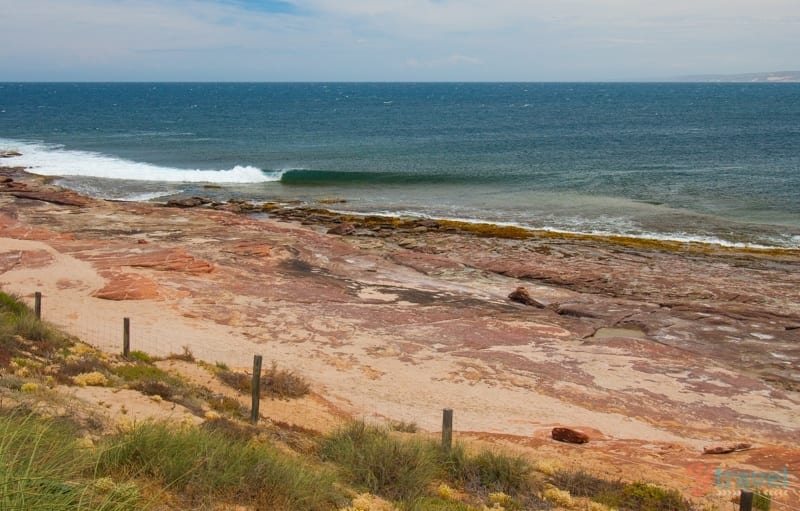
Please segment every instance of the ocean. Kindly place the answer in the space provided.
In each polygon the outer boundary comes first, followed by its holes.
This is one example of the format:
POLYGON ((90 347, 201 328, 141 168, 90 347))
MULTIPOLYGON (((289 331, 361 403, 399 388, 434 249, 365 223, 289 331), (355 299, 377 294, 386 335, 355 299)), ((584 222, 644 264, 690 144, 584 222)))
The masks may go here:
POLYGON ((216 200, 289 201, 312 202, 334 198, 346 201, 335 205, 336 210, 483 221, 565 232, 707 242, 735 246, 800 248, 800 84, 700 83, 126 83, 0 83, 0 150, 21 152, 23 156, 1 160, 2 165, 30 167, 32 172, 59 177, 57 183, 92 196, 112 199, 164 201, 174 195, 202 195, 216 200))

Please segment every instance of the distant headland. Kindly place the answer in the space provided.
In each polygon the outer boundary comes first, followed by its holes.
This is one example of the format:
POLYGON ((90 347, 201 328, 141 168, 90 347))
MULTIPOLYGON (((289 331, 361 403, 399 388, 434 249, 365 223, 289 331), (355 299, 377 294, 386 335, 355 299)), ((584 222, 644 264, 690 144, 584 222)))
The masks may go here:
POLYGON ((735 74, 719 74, 693 75, 674 77, 671 81, 688 82, 742 82, 775 83, 800 82, 800 71, 796 70, 794 71, 782 71, 755 73, 735 74))

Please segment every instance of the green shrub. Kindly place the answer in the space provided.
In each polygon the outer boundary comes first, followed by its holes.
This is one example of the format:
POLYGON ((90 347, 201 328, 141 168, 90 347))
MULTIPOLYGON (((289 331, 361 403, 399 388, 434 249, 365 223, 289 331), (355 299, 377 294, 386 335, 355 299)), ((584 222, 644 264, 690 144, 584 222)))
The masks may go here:
POLYGON ((678 490, 668 490, 641 482, 634 482, 623 486, 620 490, 603 493, 589 497, 593 500, 617 508, 622 511, 689 511, 693 509, 691 503, 682 497, 678 490))
POLYGON ((416 423, 412 421, 409 422, 400 420, 401 421, 390 421, 388 425, 389 429, 393 431, 401 432, 406 433, 415 433, 418 431, 418 427, 416 423))
POLYGON ((322 439, 320 447, 321 458, 339 465, 347 479, 353 484, 390 500, 398 500, 411 501, 422 495, 440 472, 440 467, 437 462, 437 447, 433 443, 418 438, 410 439, 401 439, 391 435, 386 428, 369 425, 362 421, 354 421, 322 439))
POLYGON ((142 362, 147 364, 151 364, 154 359, 150 355, 143 351, 136 350, 130 352, 128 358, 134 361, 142 362))
POLYGON ((408 506, 408 511, 480 511, 481 508, 472 506, 461 502, 448 500, 443 499, 439 497, 432 497, 428 496, 419 498, 408 506))
POLYGON ((151 364, 140 362, 135 363, 120 365, 114 368, 113 373, 129 382, 150 380, 163 381, 172 379, 177 380, 161 369, 151 364))

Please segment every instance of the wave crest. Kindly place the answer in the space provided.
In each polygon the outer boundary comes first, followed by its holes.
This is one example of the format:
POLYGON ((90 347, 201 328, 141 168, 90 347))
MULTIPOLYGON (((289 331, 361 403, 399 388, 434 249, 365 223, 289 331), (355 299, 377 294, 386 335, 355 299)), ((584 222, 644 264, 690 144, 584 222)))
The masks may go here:
POLYGON ((93 152, 63 149, 64 146, 21 142, 0 139, 0 148, 20 152, 22 156, 14 157, 11 164, 28 168, 31 172, 43 175, 58 176, 78 176, 141 181, 199 183, 255 183, 276 181, 280 179, 281 173, 266 173, 257 167, 246 165, 237 165, 232 168, 219 170, 184 169, 160 166, 142 162, 137 162, 93 152))

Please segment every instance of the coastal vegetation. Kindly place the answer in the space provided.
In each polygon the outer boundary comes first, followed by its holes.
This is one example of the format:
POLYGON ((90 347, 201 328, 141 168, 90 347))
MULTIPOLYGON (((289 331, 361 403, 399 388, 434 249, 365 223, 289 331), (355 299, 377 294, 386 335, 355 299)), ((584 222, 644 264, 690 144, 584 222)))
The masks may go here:
MULTIPOLYGON (((609 481, 581 471, 567 471, 514 454, 458 443, 448 450, 410 423, 373 424, 362 420, 346 421, 327 434, 300 426, 264 420, 253 426, 236 397, 219 395, 170 371, 145 352, 133 352, 127 358, 102 352, 42 321, 17 297, 0 292, 0 510, 101 510, 105 511, 181 509, 298 510, 368 510, 463 511, 544 509, 675 511, 691 510, 691 504, 676 492, 640 481, 609 481), (141 393, 156 402, 168 401, 186 408, 196 421, 126 421, 124 416, 110 418, 70 393, 76 386, 96 386, 141 393)), ((293 372, 273 365, 267 372, 268 388, 276 398, 294 399, 310 392, 309 384, 293 372)), ((249 379, 221 364, 203 367, 244 393, 249 379)), ((203 364, 185 356, 182 363, 203 364)))

